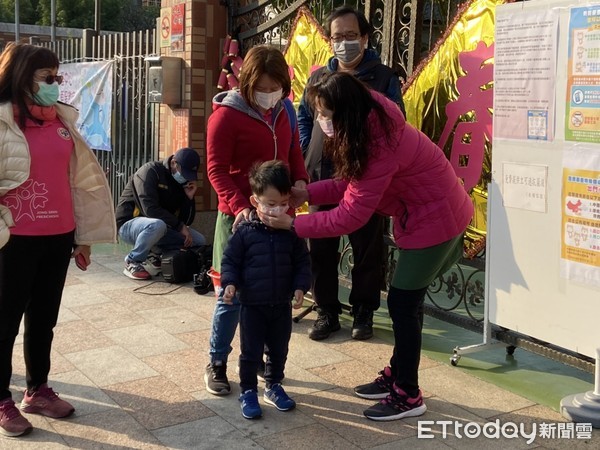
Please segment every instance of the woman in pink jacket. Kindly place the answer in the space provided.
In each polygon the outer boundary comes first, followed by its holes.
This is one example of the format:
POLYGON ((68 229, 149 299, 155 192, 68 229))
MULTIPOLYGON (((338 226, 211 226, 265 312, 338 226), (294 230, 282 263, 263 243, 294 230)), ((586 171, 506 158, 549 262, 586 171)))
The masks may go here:
POLYGON ((294 218, 261 214, 261 219, 270 226, 295 230, 299 237, 318 238, 347 234, 361 227, 375 213, 392 216, 394 221, 394 239, 399 248, 398 261, 388 295, 388 310, 393 323, 395 344, 389 367, 384 368, 373 382, 355 388, 356 395, 370 399, 382 399, 379 403, 365 410, 364 415, 371 420, 385 421, 422 415, 426 410, 418 383, 424 296, 431 282, 458 260, 462 253, 463 234, 473 215, 472 202, 441 149, 418 130, 408 124, 396 105, 377 92, 371 91, 353 76, 343 73, 331 73, 308 92, 318 114, 318 121, 327 137, 326 148, 336 167, 336 179, 321 181, 293 191, 294 203, 326 204, 339 203, 335 209, 294 218))

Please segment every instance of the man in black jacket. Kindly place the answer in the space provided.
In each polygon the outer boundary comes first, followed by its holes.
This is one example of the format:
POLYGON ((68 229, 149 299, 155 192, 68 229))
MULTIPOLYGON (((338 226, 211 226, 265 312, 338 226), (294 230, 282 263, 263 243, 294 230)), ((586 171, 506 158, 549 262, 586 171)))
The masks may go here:
MULTIPOLYGON (((404 108, 398 75, 390 68, 381 63, 380 57, 374 50, 367 48, 372 27, 362 13, 351 7, 343 6, 332 11, 327 20, 326 27, 334 54, 326 66, 315 71, 307 82, 307 87, 316 83, 328 72, 344 71, 352 74, 372 89, 382 93, 397 104, 404 114, 404 108)), ((384 245, 383 238, 385 219, 375 213, 366 225, 348 236, 353 252, 352 287, 349 300, 354 318, 351 336, 355 339, 369 339, 373 334, 373 312, 380 307, 380 292, 383 276, 384 245)), ((313 340, 325 339, 333 332, 340 329, 339 318, 341 307, 338 297, 339 238, 309 239, 313 278, 312 294, 317 306, 318 317, 308 335, 313 340)), ((322 154, 326 136, 318 123, 313 109, 304 95, 299 105, 298 116, 299 133, 307 170, 311 181, 333 178, 335 170, 330 160, 322 154)), ((323 205, 318 207, 311 207, 311 211, 332 209, 335 205, 323 205)))
POLYGON ((204 236, 188 226, 193 222, 195 215, 195 207, 194 196, 196 192, 197 171, 200 161, 199 155, 192 148, 183 148, 163 161, 156 161, 147 163, 137 170, 121 194, 116 211, 116 218, 119 236, 122 241, 133 245, 133 248, 125 258, 124 274, 132 279, 141 280, 149 279, 160 272, 160 254, 166 250, 200 246, 205 244, 204 236))

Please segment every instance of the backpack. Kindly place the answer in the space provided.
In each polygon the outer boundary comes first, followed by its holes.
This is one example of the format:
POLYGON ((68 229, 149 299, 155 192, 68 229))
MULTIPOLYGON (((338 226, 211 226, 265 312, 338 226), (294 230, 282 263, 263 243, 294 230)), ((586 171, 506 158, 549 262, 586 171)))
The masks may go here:
POLYGON ((209 270, 212 263, 212 245, 206 245, 204 246, 187 249, 180 249, 168 251, 163 254, 161 258, 162 263, 161 266, 164 280, 171 283, 184 283, 194 280, 197 275, 201 273, 209 270))

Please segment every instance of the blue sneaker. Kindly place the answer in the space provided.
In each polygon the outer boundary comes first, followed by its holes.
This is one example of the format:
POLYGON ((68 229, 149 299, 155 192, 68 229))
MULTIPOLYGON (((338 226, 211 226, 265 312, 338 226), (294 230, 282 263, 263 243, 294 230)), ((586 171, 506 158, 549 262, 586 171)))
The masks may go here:
POLYGON ((247 390, 240 395, 239 400, 241 403, 241 409, 243 417, 247 419, 254 419, 262 417, 262 411, 258 402, 257 391, 253 390, 247 390))
POLYGON ((264 396, 264 400, 265 402, 275 406, 278 410, 283 411, 288 411, 295 408, 296 404, 294 400, 289 397, 284 390, 281 384, 278 383, 273 385, 269 388, 265 389, 264 396))

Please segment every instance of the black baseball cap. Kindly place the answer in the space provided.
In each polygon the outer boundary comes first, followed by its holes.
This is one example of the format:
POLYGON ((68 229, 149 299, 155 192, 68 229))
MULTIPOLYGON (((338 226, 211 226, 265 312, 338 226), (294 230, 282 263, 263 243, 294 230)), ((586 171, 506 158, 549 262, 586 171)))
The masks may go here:
POLYGON ((181 148, 175 152, 173 157, 179 166, 180 172, 185 179, 189 181, 197 181, 197 173, 200 162, 200 158, 198 154, 194 149, 190 148, 181 148))

